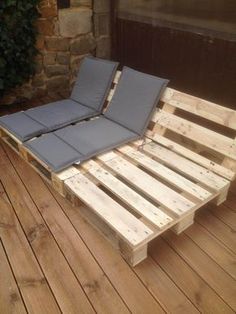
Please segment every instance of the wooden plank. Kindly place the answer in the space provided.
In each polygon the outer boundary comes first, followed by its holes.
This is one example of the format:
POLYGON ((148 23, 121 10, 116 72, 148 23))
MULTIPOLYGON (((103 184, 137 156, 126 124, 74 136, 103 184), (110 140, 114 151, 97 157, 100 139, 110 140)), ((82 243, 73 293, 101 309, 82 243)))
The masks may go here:
POLYGON ((131 313, 138 313, 142 312, 151 313, 166 313, 164 311, 158 302, 158 298, 156 299, 152 296, 133 271, 120 255, 100 233, 90 224, 86 220, 82 218, 81 210, 82 206, 86 212, 90 209, 81 205, 77 207, 73 207, 62 197, 51 188, 50 189, 52 193, 62 207, 65 212, 84 241, 114 286, 130 310, 131 313))
POLYGON ((230 275, 235 279, 236 279, 236 269, 235 265, 236 261, 236 255, 229 250, 219 241, 213 236, 203 227, 197 223, 195 223, 195 224, 186 230, 185 232, 188 236, 193 241, 207 254, 218 264, 230 275))
POLYGON ((189 112, 196 115, 233 129, 236 130, 236 111, 216 104, 182 92, 169 88, 167 88, 164 93, 162 97, 162 101, 166 102, 171 105, 175 107, 189 112))
MULTIPOLYGON (((13 164, 17 164, 17 171, 39 210, 45 221, 48 225, 57 243, 67 260, 74 273, 93 306, 97 313, 128 313, 128 309, 124 304, 122 300, 97 262, 89 250, 76 231, 73 226, 73 222, 70 222, 64 212, 40 177, 18 156, 8 149, 7 154, 13 164)), ((68 279, 63 277, 63 281, 68 279)))
POLYGON ((204 227, 228 248, 233 252, 236 253, 236 239, 234 230, 233 230, 229 227, 223 223, 208 211, 204 211, 204 216, 202 212, 199 212, 195 219, 198 223, 204 227))
MULTIPOLYGON (((41 267, 61 310, 65 312, 76 312, 94 313, 94 310, 87 298, 84 292, 71 269, 66 259, 60 250, 55 240, 26 189, 10 163, 2 149, 0 149, 0 153, 2 157, 0 163, 1 179, 14 207, 15 211, 35 255, 41 267), (63 282, 62 278, 67 278, 67 280, 63 282)), ((47 204, 44 205, 46 211, 47 204)))
POLYGON ((140 280, 144 283, 147 288, 160 302, 163 306, 167 313, 173 313, 177 314, 188 313, 200 313, 197 309, 186 296, 169 277, 167 273, 150 257, 138 265, 134 269, 135 273, 139 276, 140 280))
POLYGON ((134 210, 160 229, 166 227, 173 219, 165 213, 160 209, 149 202, 114 176, 109 172, 104 169, 96 162, 92 160, 82 164, 82 168, 86 170, 98 180, 102 184, 108 189, 134 210))
POLYGON ((231 158, 236 160, 236 145, 231 138, 225 136, 198 125, 195 123, 186 120, 177 116, 168 113, 163 111, 164 110, 159 110, 155 115, 156 124, 160 125, 181 135, 191 139, 223 155, 231 158))
POLYGON ((166 243, 162 238, 158 238, 151 246, 149 252, 152 257, 161 267, 168 275, 172 280, 198 309, 202 313, 212 313, 216 314, 229 313, 235 313, 222 299, 208 284, 204 279, 199 276, 197 272, 192 269, 185 260, 181 258, 179 254, 166 243))
POLYGON ((184 234, 177 236, 169 232, 164 235, 164 237, 168 242, 193 269, 216 291, 235 312, 236 310, 236 299, 235 297, 236 293, 236 289, 235 280, 230 276, 216 263, 192 241, 184 234))
POLYGON ((151 229, 146 226, 110 197, 82 174, 78 174, 73 177, 65 181, 65 186, 101 217, 103 219, 116 231, 118 232, 121 237, 133 246, 135 246, 143 242, 149 238, 153 233, 151 229))
POLYGON ((56 313, 60 313, 60 311, 44 276, 43 275, 35 257, 26 239, 23 231, 14 213, 14 211, 10 204, 6 202, 3 198, 0 198, 1 217, 0 228, 0 235, 5 247, 9 261, 13 270, 14 274, 22 296, 27 309, 31 313, 49 313, 47 314, 56 313))
POLYGON ((235 179, 236 175, 236 173, 210 160, 179 144, 171 140, 156 133, 152 135, 153 140, 169 149, 174 152, 177 153, 186 158, 189 159, 202 166, 231 181, 235 179))
POLYGON ((129 146, 122 146, 124 147, 118 148, 118 152, 119 151, 129 157, 140 165, 141 165, 149 171, 154 174, 181 190, 202 201, 206 201, 212 197, 212 193, 211 193, 203 188, 182 176, 167 167, 156 161, 152 159, 136 149, 129 146))
POLYGON ((119 156, 115 153, 109 153, 109 155, 106 154, 98 156, 98 159, 104 163, 110 169, 116 172, 120 176, 121 176, 131 184, 137 188, 167 209, 171 211, 174 215, 180 216, 191 210, 195 210, 196 204, 195 204, 176 192, 157 180, 152 177, 123 158, 119 156), (168 197, 165 196, 168 195, 168 197))
POLYGON ((15 280, 10 266, 6 255, 1 240, 0 243, 0 279, 1 277, 0 284, 0 309, 2 313, 18 313, 20 314, 27 313, 15 280))
POLYGON ((229 181, 221 177, 199 165, 175 153, 156 143, 150 143, 143 146, 143 151, 147 152, 152 156, 163 162, 167 165, 174 169, 198 182, 202 183, 203 185, 216 191, 219 191, 223 189, 228 185, 229 185, 229 181))
MULTIPOLYGON (((214 206, 214 207, 210 205, 209 208, 212 214, 229 226, 232 230, 236 231, 236 212, 227 207, 225 203, 220 206, 214 206)), ((235 206, 236 208, 236 203, 235 206)))

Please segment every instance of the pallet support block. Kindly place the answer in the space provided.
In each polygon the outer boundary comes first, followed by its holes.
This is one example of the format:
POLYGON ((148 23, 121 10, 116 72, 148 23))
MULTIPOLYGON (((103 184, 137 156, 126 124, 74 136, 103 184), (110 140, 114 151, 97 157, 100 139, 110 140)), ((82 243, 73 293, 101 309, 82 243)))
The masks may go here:
POLYGON ((177 235, 181 233, 190 226, 194 223, 194 221, 195 213, 193 213, 189 215, 184 218, 172 228, 172 231, 177 234, 177 235))
POLYGON ((231 185, 228 185, 212 202, 214 204, 218 206, 222 204, 225 200, 226 201, 230 186, 231 185))

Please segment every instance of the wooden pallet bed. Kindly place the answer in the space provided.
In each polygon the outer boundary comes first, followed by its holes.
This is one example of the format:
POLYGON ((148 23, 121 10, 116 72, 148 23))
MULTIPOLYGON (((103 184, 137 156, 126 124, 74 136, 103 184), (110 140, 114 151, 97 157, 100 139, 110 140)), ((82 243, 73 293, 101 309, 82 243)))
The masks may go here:
MULTIPOLYGON (((15 151, 48 182, 74 205, 79 205, 82 201, 87 207, 81 206, 81 210, 88 221, 101 231, 121 253, 124 258, 133 266, 145 259, 147 255, 148 244, 155 238, 170 228, 179 234, 194 222, 194 217, 196 210, 212 200, 218 205, 226 199, 230 183, 235 179, 236 171, 236 111, 229 109, 183 93, 167 88, 154 115, 143 140, 136 141, 92 159, 79 165, 74 165, 59 173, 53 173, 46 165, 23 146, 21 142, 6 130, 1 127, 0 132, 1 139, 15 151)), ((108 99, 110 101, 119 77, 120 73, 118 72, 108 99)))

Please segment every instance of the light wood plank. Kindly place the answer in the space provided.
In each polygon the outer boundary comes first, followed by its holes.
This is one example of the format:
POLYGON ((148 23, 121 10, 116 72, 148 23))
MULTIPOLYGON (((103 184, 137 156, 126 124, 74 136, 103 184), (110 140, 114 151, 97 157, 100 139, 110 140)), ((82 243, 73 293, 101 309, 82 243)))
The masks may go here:
POLYGON ((213 150, 218 152, 223 155, 231 158, 236 160, 236 144, 230 138, 215 132, 179 117, 168 113, 162 110, 158 110, 155 115, 155 119, 157 124, 162 126, 177 133, 193 140, 200 144, 212 149, 213 150))
POLYGON ((172 185, 198 199, 202 201, 206 201, 212 197, 212 193, 211 193, 203 188, 182 176, 167 167, 156 161, 147 156, 141 152, 136 150, 129 146, 122 146, 124 147, 118 148, 118 152, 119 151, 129 157, 140 165, 141 165, 152 173, 172 184, 172 185))
POLYGON ((143 150, 172 168, 189 177, 196 181, 201 183, 205 186, 210 188, 216 191, 219 191, 223 189, 228 185, 229 185, 229 181, 223 178, 195 163, 175 153, 156 143, 150 143, 143 146, 143 150))
POLYGON ((19 291, 15 280, 9 264, 2 244, 0 240, 0 279, 1 277, 0 284, 0 311, 3 313, 9 313, 16 314, 16 313, 20 314, 27 313, 19 291))
POLYGON ((160 229, 166 227, 173 219, 165 213, 160 209, 149 202, 114 176, 109 172, 104 169, 96 162, 91 160, 91 161, 82 164, 82 167, 86 170, 92 175, 102 184, 138 213, 149 220, 149 221, 160 229))
POLYGON ((175 107, 186 111, 196 115, 207 119, 222 125, 236 130, 236 111, 216 104, 182 92, 169 88, 167 88, 163 94, 162 101, 166 102, 175 107))
POLYGON ((151 136, 151 138, 156 142, 164 146, 172 151, 181 155, 181 156, 185 157, 206 168, 225 178, 230 180, 234 180, 236 176, 236 173, 227 168, 220 165, 210 160, 179 144, 175 142, 156 133, 151 136))
POLYGON ((153 234, 152 230, 150 229, 137 219, 120 205, 116 202, 104 192, 82 174, 79 174, 65 181, 65 186, 76 195, 87 205, 91 208, 115 230, 116 230, 123 239, 129 242, 132 246, 136 246, 144 241, 153 234))
POLYGON ((106 154, 97 157, 101 162, 105 161, 105 165, 127 180, 127 181, 150 197, 155 201, 159 203, 166 208, 171 211, 174 215, 180 216, 193 209, 197 206, 195 204, 176 192, 157 180, 152 177, 123 158, 114 153, 113 154, 109 153, 109 159, 112 155, 114 157, 108 161, 106 154), (165 196, 168 195, 168 197, 165 196))

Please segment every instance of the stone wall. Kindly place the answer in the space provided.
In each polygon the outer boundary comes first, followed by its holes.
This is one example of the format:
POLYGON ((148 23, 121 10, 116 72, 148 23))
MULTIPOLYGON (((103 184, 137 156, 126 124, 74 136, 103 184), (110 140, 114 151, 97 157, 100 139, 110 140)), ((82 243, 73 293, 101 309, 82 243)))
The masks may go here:
POLYGON ((0 104, 19 102, 26 99, 41 97, 48 95, 55 98, 65 97, 71 90, 77 74, 80 62, 85 55, 92 54, 104 58, 108 58, 110 49, 109 44, 110 33, 109 30, 109 1, 99 0, 94 0, 94 9, 92 4, 93 0, 71 0, 71 4, 70 8, 62 9, 58 10, 56 0, 42 0, 39 7, 41 15, 37 22, 38 34, 36 46, 40 52, 36 58, 36 72, 35 76, 22 86, 13 91, 0 100, 0 104))

